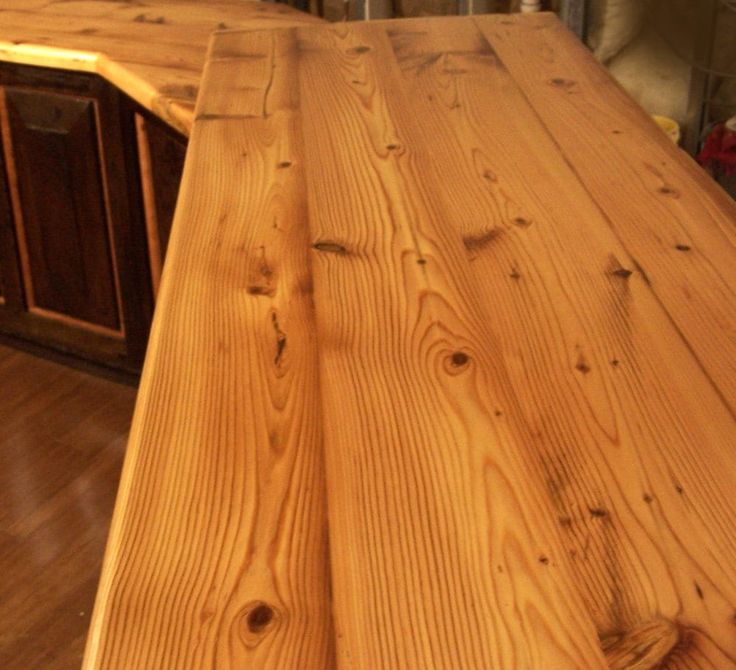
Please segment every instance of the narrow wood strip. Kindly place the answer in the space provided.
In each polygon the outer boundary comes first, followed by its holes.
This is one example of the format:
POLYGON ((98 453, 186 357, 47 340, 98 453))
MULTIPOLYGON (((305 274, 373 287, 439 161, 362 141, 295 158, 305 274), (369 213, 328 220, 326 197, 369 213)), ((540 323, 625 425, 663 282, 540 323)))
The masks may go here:
POLYGON ((120 329, 116 329, 97 324, 49 309, 43 308, 36 306, 30 306, 27 311, 30 313, 46 319, 51 319, 58 322, 75 328, 89 331, 89 332, 114 338, 123 341, 125 337, 122 327, 120 329))
POLYGON ((7 41, 4 34, 0 40, 0 61, 4 62, 36 65, 87 72, 95 72, 100 54, 93 52, 84 52, 77 49, 69 49, 56 46, 40 44, 26 44, 15 41, 7 41))
POLYGON ((2 149, 4 153, 4 160, 8 183, 8 188, 13 216, 17 248, 20 262, 24 296, 26 301, 26 307, 31 308, 35 306, 32 276, 28 251, 28 246, 23 223, 23 217, 17 170, 15 160, 6 92, 4 88, 0 87, 0 136, 2 140, 2 149))
POLYGON ((124 339, 126 335, 125 316, 123 312, 123 303, 121 291, 120 276, 118 268, 118 260, 116 251, 121 245, 116 244, 116 237, 118 233, 113 225, 113 218, 110 197, 110 183, 108 175, 108 162, 105 143, 102 136, 103 126, 99 106, 99 101, 95 99, 90 99, 94 113, 98 156, 104 204, 107 239, 115 293, 116 307, 120 333, 124 339))
POLYGON ((148 254, 154 298, 158 293, 162 268, 162 257, 156 205, 156 199, 153 181, 149 140, 145 119, 139 114, 135 114, 135 123, 144 214, 148 247, 148 254))

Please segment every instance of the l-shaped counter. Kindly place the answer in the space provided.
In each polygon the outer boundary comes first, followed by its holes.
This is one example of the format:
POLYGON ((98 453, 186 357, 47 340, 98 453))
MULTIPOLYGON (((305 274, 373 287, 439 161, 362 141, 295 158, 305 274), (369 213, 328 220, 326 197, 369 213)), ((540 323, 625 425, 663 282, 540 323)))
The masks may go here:
MULTIPOLYGON (((147 111, 191 138, 85 657, 85 669, 211 668, 656 668, 675 658, 698 666, 736 667, 734 566, 736 403, 736 208, 724 193, 664 135, 552 15, 436 18, 328 25, 284 7, 248 3, 136 2, 38 2, 57 16, 26 27, 42 48, 9 40, 4 58, 36 66, 85 69, 105 76, 147 111), (196 106, 206 39, 215 28, 196 106)), ((1 16, 27 26, 20 2, 3 2, 1 16)), ((16 118, 37 119, 16 92, 16 118)))

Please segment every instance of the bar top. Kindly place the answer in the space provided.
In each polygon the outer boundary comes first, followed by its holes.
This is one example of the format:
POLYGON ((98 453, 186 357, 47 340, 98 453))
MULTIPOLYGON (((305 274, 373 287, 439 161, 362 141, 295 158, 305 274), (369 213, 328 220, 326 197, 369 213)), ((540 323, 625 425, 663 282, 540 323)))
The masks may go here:
POLYGON ((0 61, 93 72, 101 75, 179 131, 188 135, 210 35, 216 30, 247 28, 252 29, 322 22, 319 18, 295 10, 287 5, 245 0, 144 0, 0 0, 0 61))
POLYGON ((736 648, 736 207, 723 191, 668 139, 551 14, 403 20, 217 34, 211 46, 88 645, 85 668, 540 668, 735 668, 736 648))

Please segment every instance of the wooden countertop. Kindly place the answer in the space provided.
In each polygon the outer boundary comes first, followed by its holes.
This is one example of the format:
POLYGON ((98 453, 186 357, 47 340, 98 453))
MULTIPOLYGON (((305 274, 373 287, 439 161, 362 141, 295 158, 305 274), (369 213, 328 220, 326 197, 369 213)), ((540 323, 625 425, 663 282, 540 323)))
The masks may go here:
POLYGON ((209 39, 213 31, 227 29, 252 29, 322 22, 319 18, 297 11, 286 5, 245 0, 127 0, 0 0, 0 60, 27 64, 98 73, 181 132, 189 135, 193 112, 209 39))
POLYGON ((681 150, 675 148, 553 15, 387 21, 217 35, 211 47, 88 646, 85 668, 382 668, 635 669, 736 667, 736 206, 681 150))

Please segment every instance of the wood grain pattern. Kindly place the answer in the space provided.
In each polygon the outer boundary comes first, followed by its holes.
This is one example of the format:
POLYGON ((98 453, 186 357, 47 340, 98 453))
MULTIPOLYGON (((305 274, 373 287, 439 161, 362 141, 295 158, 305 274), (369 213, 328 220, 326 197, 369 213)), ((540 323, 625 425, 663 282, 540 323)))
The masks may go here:
MULTIPOLYGON (((441 178, 453 199, 448 208, 472 202, 465 212, 446 215, 445 226, 455 217, 478 280, 497 316, 495 329, 504 351, 513 352, 512 382, 527 423, 535 424, 538 457, 565 534, 562 538, 600 637, 635 628, 660 616, 699 632, 688 657, 719 666, 734 656, 731 575, 725 570, 732 535, 716 529, 717 541, 689 536, 676 552, 669 548, 664 563, 650 543, 654 529, 648 508, 655 500, 665 508, 667 521, 680 529, 694 523, 693 534, 702 532, 690 509, 676 503, 683 490, 697 489, 687 502, 706 518, 705 528, 733 528, 734 517, 727 483, 733 474, 729 445, 733 443, 733 418, 645 281, 625 269, 633 265, 551 138, 482 34, 461 22, 444 24, 441 30, 413 22, 390 37, 398 59, 407 75, 404 84, 415 97, 439 102, 422 114, 426 127, 433 115, 437 122, 419 146, 426 146, 447 126, 462 127, 456 136, 464 151, 435 142, 431 153, 444 168, 441 178), (717 544, 721 553, 708 580, 721 586, 707 610, 701 610, 695 588, 717 544), (716 468, 703 471, 699 465, 702 443, 721 455, 716 468), (499 312, 519 297, 528 302, 503 317, 499 312), (507 268, 506 288, 492 279, 500 266, 507 268), (666 603, 664 571, 668 576, 667 589, 679 594, 675 604, 666 603), (476 56, 486 44, 486 63, 476 56), (487 183, 469 178, 472 169, 487 183), (657 482, 652 472, 670 473, 657 482), (608 455, 605 445, 616 448, 617 456, 608 455), (713 624, 714 610, 719 610, 719 626, 713 624), (502 105, 492 92, 503 90, 502 105), (518 342, 521 328, 529 344, 518 342), (721 467, 731 473, 721 481, 721 467), (707 410, 697 407, 707 397, 707 410), (527 183, 533 173, 533 192, 527 183), (433 62, 437 53, 449 54, 433 62)), ((480 19, 478 25, 497 25, 496 21, 480 19)))
POLYGON ((293 73, 273 70, 274 54, 256 60, 242 59, 234 71, 229 60, 210 64, 207 107, 217 117, 230 102, 232 85, 239 86, 244 112, 258 119, 249 125, 237 119, 213 123, 205 115, 194 127, 190 151, 208 158, 192 162, 185 174, 142 381, 121 488, 84 667, 226 668, 247 667, 322 668, 332 665, 333 647, 329 603, 325 496, 315 334, 312 314, 303 185, 299 158, 301 150, 293 134, 293 73), (261 115, 267 101, 270 114, 261 115))
MULTIPOLYGON (((523 438, 509 419, 495 416, 500 407, 507 417, 516 413, 512 387, 495 354, 499 348, 487 324, 492 320, 475 291, 460 233, 448 240, 453 214, 430 195, 442 182, 431 180, 430 156, 419 154, 427 139, 412 137, 412 111, 425 111, 388 63, 396 61, 379 27, 356 25, 348 29, 301 33, 300 89, 310 192, 310 229, 318 252, 314 267, 324 414, 342 418, 326 432, 334 604, 339 656, 344 667, 526 667, 539 657, 553 667, 604 667, 566 566, 555 557, 554 573, 539 558, 555 545, 556 520, 549 512, 533 521, 528 512, 545 509, 543 479, 519 458, 518 447, 523 438), (320 109, 333 110, 326 123, 320 122, 320 109)), ((447 133, 440 131, 429 144, 441 143, 447 133)))
POLYGON ((532 26, 508 16, 508 21, 487 23, 484 30, 530 103, 539 112, 541 120, 605 217, 606 222, 632 259, 631 270, 644 278, 729 406, 736 413, 736 356, 731 356, 736 335, 736 267, 733 262, 733 250, 736 245, 736 203, 700 167, 667 139, 652 132, 652 120, 552 15, 544 15, 534 27, 534 39, 540 48, 530 53, 518 47, 529 39, 532 26), (583 169, 597 164, 599 169, 583 169), (712 329, 703 324, 718 324, 712 329))
POLYGON ((286 5, 246 0, 217 0, 204 3, 197 0, 147 0, 143 2, 118 2, 111 0, 0 0, 0 61, 5 61, 99 73, 142 105, 181 132, 188 134, 191 128, 193 111, 210 36, 213 31, 250 28, 254 29, 322 22, 319 18, 297 11, 286 5))
MULTIPOLYGON (((262 534, 295 532, 290 516, 276 527, 253 525, 247 510, 277 505, 284 487, 307 484, 276 474, 253 490, 237 478, 267 438, 278 393, 287 393, 288 429, 315 438, 289 442, 283 453, 312 463, 308 530, 314 573, 297 584, 326 590, 324 533, 329 535, 330 600, 321 600, 319 641, 334 635, 335 657, 315 653, 300 667, 387 668, 613 668, 621 670, 736 668, 736 498, 736 427, 728 369, 736 358, 729 279, 736 260, 730 237, 735 211, 617 90, 582 85, 599 72, 545 16, 392 20, 217 35, 213 41, 161 294, 87 657, 88 667, 136 665, 214 668, 214 626, 195 618, 213 574, 229 589, 230 574, 216 571, 225 557, 241 566, 262 534), (607 120, 636 137, 636 155, 666 162, 678 199, 647 188, 653 172, 635 159, 628 164, 608 146, 620 137, 584 119, 581 105, 570 131, 563 123, 578 86, 607 120), (700 241, 686 272, 665 254, 671 222, 662 206, 700 241), (247 520, 235 542, 223 520, 234 499, 247 520), (553 75, 519 62, 527 51, 557 65, 553 75), (201 466, 205 454, 224 465, 213 474, 201 466), (702 279, 715 273, 721 282, 711 292, 702 279), (273 370, 289 371, 288 393, 273 370), (199 665, 186 665, 196 639, 199 665), (609 152, 610 170, 590 147, 609 152), (688 308, 674 304, 684 294, 694 297, 688 308), (709 333, 726 362, 718 366, 709 333), (174 552, 186 537, 187 554, 174 552)), ((224 639, 245 610, 215 598, 211 611, 224 639)), ((253 580, 276 580, 273 565, 250 564, 253 580)), ((223 667, 249 657, 233 645, 223 667)), ((242 603, 270 601, 255 591, 242 592, 242 603)), ((288 659, 295 645, 283 638, 276 647, 288 659)))

